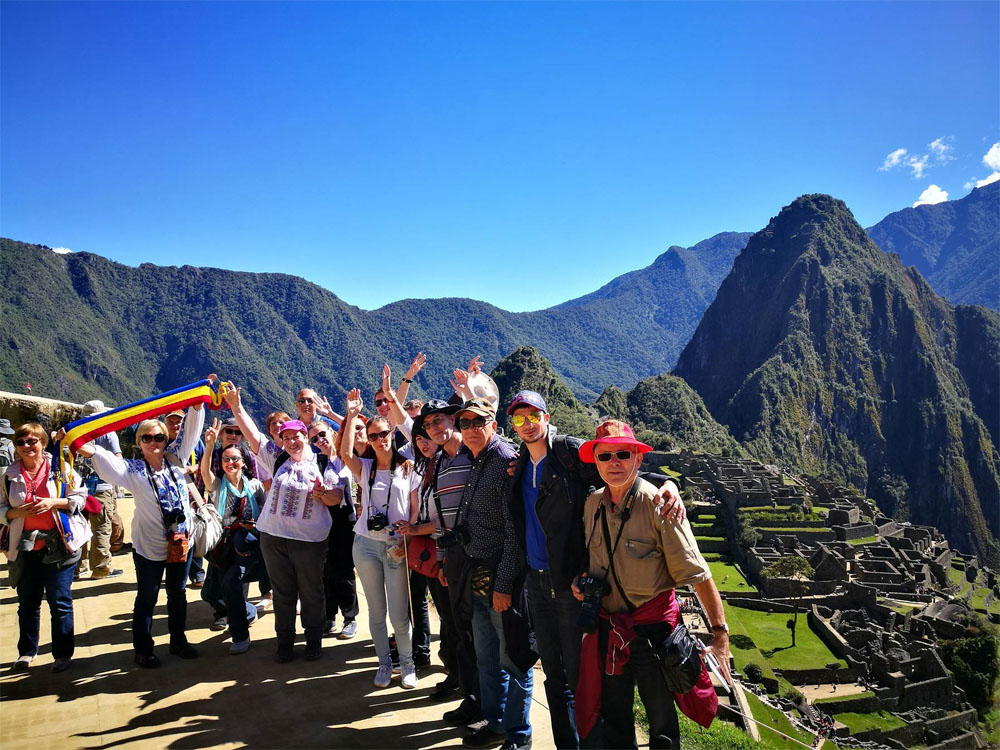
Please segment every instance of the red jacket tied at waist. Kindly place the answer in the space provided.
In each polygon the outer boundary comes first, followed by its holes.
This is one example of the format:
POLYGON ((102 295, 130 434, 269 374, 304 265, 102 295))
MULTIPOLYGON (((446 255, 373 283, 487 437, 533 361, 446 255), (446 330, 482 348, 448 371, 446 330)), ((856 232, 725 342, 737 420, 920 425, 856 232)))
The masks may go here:
MULTIPOLYGON (((630 642, 637 636, 633 626, 666 622, 673 628, 680 622, 680 610, 672 589, 661 594, 632 612, 610 614, 602 609, 600 613, 601 618, 609 621, 608 647, 603 659, 605 672, 610 675, 621 675, 630 657, 630 642)), ((602 680, 598 633, 585 634, 582 642, 579 678, 575 695, 575 710, 579 737, 586 737, 596 724, 600 711, 602 680)), ((703 727, 710 727, 718 709, 718 700, 706 666, 702 665, 701 673, 694 688, 687 694, 674 693, 675 700, 682 713, 703 727)))

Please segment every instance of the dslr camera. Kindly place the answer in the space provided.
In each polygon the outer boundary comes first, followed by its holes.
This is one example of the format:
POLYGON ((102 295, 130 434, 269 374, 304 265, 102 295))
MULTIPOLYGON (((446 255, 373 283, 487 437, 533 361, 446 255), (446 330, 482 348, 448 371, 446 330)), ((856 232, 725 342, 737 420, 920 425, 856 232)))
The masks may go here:
POLYGON ((466 544, 471 540, 468 532, 464 525, 459 525, 451 529, 444 529, 438 536, 436 541, 438 546, 445 549, 453 547, 460 543, 466 544))
POLYGON ((164 519, 167 526, 172 527, 185 523, 186 517, 183 508, 176 508, 164 513, 164 519))
POLYGON ((610 586, 604 578, 587 573, 578 579, 577 588, 582 592, 584 597, 578 619, 578 624, 585 633, 591 633, 596 632, 602 597, 610 593, 610 586))
POLYGON ((387 516, 385 513, 380 512, 369 516, 367 520, 367 527, 369 531, 376 532, 381 531, 387 528, 389 524, 387 516))

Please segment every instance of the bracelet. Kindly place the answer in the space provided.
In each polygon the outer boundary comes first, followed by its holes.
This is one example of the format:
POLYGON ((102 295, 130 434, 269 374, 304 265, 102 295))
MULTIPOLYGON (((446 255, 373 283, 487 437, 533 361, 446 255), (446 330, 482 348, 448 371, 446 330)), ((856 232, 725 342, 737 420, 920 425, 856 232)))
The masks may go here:
POLYGON ((413 380, 409 378, 403 377, 401 382, 409 384, 413 384, 413 380))
POLYGON ((711 629, 714 632, 722 632, 729 633, 729 628, 727 623, 724 623, 712 626, 711 629))

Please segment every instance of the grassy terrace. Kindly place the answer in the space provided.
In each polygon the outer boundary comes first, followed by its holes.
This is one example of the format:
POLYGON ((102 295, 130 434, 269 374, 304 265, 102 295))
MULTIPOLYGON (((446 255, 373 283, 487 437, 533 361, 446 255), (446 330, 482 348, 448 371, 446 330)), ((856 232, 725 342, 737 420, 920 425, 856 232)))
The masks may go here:
POLYGON ((879 729, 887 731, 904 726, 904 722, 898 718, 884 711, 869 713, 858 713, 850 712, 837 714, 836 719, 847 726, 853 734, 874 729, 879 729))
POLYGON ((754 718, 764 726, 758 725, 762 741, 781 750, 801 750, 802 746, 768 729, 771 728, 797 739, 802 743, 809 745, 813 736, 793 726, 787 716, 779 710, 765 704, 754 694, 747 692, 746 697, 754 718))
MULTIPOLYGON (((784 624, 792 615, 784 613, 768 613, 730 606, 724 601, 727 619, 732 634, 740 634, 748 637, 757 651, 766 658, 771 667, 782 669, 808 669, 821 668, 830 663, 837 662, 844 666, 809 627, 805 615, 800 613, 796 634, 796 646, 791 648, 791 634, 784 624)), ((748 656, 746 660, 755 660, 748 656)))
POLYGON ((864 698, 871 697, 875 694, 870 691, 864 691, 866 692, 850 695, 842 695, 814 700, 815 705, 820 705, 854 700, 864 698))
POLYGON ((737 567, 731 563, 719 561, 709 561, 708 563, 717 587, 721 592, 755 592, 756 588, 748 582, 737 567))
POLYGON ((862 545, 867 544, 874 543, 878 541, 878 536, 871 536, 854 540, 850 540, 849 543, 853 545, 862 545))
POLYGON ((671 469, 665 466, 661 466, 660 469, 662 473, 673 478, 679 478, 683 476, 681 473, 671 469))

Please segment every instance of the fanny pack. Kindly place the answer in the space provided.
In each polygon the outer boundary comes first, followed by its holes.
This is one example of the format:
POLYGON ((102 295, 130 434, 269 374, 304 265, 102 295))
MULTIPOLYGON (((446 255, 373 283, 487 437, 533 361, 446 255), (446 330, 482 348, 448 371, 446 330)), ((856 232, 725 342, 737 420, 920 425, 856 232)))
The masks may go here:
POLYGON ((693 689, 702 671, 702 663, 696 640, 681 621, 661 642, 650 642, 664 680, 669 690, 674 693, 686 694, 693 689))

